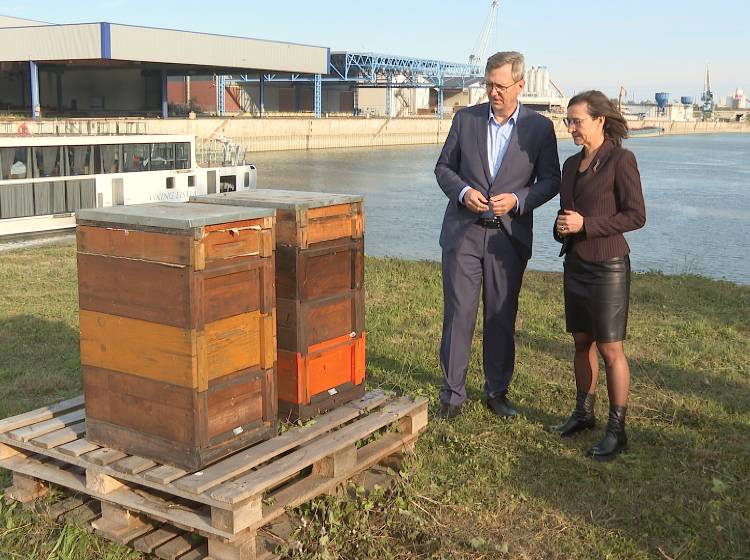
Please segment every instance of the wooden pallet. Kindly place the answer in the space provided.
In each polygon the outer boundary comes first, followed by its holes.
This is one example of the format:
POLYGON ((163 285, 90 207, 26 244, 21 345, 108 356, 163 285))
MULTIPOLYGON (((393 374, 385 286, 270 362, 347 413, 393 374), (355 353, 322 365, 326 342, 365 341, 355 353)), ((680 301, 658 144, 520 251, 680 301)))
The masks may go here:
POLYGON ((66 488, 100 502, 101 516, 92 523, 97 532, 115 542, 130 542, 151 532, 154 526, 162 524, 205 537, 207 554, 214 560, 249 560, 258 558, 256 543, 257 531, 282 516, 286 511, 320 495, 334 491, 339 484, 373 466, 413 448, 417 438, 427 425, 427 400, 390 396, 380 392, 372 392, 304 425, 292 428, 277 437, 246 449, 193 473, 93 444, 85 439, 84 398, 79 397, 0 421, 0 467, 13 471, 13 484, 6 492, 6 498, 28 502, 43 496, 49 483, 66 488))

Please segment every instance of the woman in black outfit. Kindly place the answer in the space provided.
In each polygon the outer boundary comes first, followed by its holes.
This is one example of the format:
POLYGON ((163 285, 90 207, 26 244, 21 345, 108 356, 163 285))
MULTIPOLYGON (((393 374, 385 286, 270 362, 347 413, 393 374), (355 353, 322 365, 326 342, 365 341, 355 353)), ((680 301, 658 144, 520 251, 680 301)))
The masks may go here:
POLYGON ((555 239, 563 243, 565 312, 567 331, 572 333, 575 348, 574 365, 577 393, 575 409, 567 421, 552 429, 564 437, 595 426, 594 402, 599 370, 599 353, 604 360, 609 398, 609 417, 604 438, 586 453, 596 459, 610 459, 627 448, 625 421, 629 393, 630 373, 623 345, 626 334, 630 280, 629 247, 622 233, 642 228, 645 222, 645 209, 639 173, 634 154, 620 146, 628 131, 627 122, 602 92, 591 90, 574 96, 569 102, 565 122, 576 145, 583 146, 581 152, 567 159, 563 166, 560 195, 561 207, 554 228, 555 239))

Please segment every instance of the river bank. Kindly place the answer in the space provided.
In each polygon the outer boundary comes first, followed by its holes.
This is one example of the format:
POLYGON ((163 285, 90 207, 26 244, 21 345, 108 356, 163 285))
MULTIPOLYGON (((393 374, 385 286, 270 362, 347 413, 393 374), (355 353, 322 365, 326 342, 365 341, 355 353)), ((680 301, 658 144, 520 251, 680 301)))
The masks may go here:
MULTIPOLYGON (((747 477, 750 467, 750 317, 736 310, 750 307, 750 287, 685 275, 634 274, 628 346, 633 382, 627 426, 632 450, 610 465, 591 462, 581 452, 600 437, 602 428, 563 441, 544 430, 546 426, 559 421, 570 412, 575 391, 570 371, 571 343, 564 329, 560 273, 527 271, 521 296, 516 374, 511 397, 523 413, 515 423, 492 417, 482 404, 482 374, 479 336, 475 340, 468 376, 469 401, 455 422, 443 422, 432 417, 395 496, 357 494, 348 500, 326 497, 295 513, 305 518, 305 526, 296 536, 302 547, 286 552, 294 559, 376 558, 414 560, 433 558, 600 558, 642 560, 661 558, 746 558, 750 503, 747 477)), ((4 253, 0 262, 0 413, 2 418, 81 394, 75 245, 69 243, 4 253)), ((442 295, 439 263, 366 258, 367 387, 380 387, 430 398, 433 411, 441 378, 436 348, 440 337, 442 295)), ((32 513, 0 503, 0 557, 65 560, 138 560, 138 554, 110 544, 76 526, 47 522, 32 513)), ((597 405, 597 416, 606 419, 607 401, 602 378, 597 405)), ((10 481, 7 471, 0 471, 0 489, 10 481)))
MULTIPOLYGON (((406 145, 443 144, 453 120, 430 117, 409 117, 396 119, 337 117, 319 119, 294 117, 257 119, 237 116, 228 118, 171 119, 91 119, 27 121, 11 120, 0 120, 0 133, 15 134, 24 123, 30 134, 134 134, 192 134, 203 140, 228 139, 245 147, 248 152, 253 152, 406 145)), ((631 123, 632 128, 660 127, 665 135, 730 133, 750 133, 750 123, 642 120, 631 123)), ((553 117, 557 139, 566 139, 570 136, 559 115, 553 117)))

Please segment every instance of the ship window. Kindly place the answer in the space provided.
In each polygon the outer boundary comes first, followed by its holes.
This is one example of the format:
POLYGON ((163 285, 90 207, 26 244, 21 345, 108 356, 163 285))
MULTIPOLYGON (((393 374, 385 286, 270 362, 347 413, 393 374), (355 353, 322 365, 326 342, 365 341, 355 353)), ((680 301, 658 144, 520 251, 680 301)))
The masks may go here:
POLYGON ((15 179, 24 179, 31 176, 28 166, 28 156, 29 148, 23 147, 11 147, 9 148, 0 148, 0 179, 4 180, 15 179))
POLYGON ((32 148, 33 156, 33 160, 35 163, 35 171, 34 175, 37 177, 57 177, 61 175, 61 159, 60 155, 61 149, 59 146, 53 146, 51 147, 38 147, 32 148))
POLYGON ((173 177, 167 177, 166 180, 166 188, 169 189, 174 189, 175 187, 175 178, 173 177))
POLYGON ((103 145, 98 147, 100 157, 96 159, 99 161, 100 166, 97 171, 103 173, 118 173, 122 171, 120 164, 121 158, 121 145, 103 145))
POLYGON ((188 178, 188 187, 195 187, 195 176, 193 175, 189 175, 188 178))
POLYGON ((244 186, 245 188, 249 188, 250 186, 250 174, 249 172, 245 172, 244 177, 244 186))
POLYGON ((68 170, 67 175, 87 175, 92 173, 91 162, 92 146, 70 146, 66 148, 67 152, 68 170))
POLYGON ((135 172, 148 171, 149 169, 150 144, 123 144, 123 172, 135 172))
POLYGON ((188 169, 191 167, 190 162, 190 143, 185 142, 175 143, 175 169, 188 169))
POLYGON ((162 170, 170 170, 175 168, 175 160, 174 143, 155 143, 151 145, 151 153, 149 163, 149 167, 151 171, 162 170))
POLYGON ((220 186, 219 193, 230 192, 236 192, 236 176, 232 175, 228 175, 226 176, 220 176, 220 186))

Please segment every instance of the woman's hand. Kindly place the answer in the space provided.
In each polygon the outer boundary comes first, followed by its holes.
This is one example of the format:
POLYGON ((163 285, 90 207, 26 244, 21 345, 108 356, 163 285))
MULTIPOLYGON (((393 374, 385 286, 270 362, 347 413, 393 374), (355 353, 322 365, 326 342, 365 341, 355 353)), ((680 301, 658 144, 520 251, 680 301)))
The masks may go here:
POLYGON ((564 210, 563 213, 559 214, 556 221, 556 232, 561 236, 573 235, 583 230, 584 217, 577 212, 570 210, 564 210))

